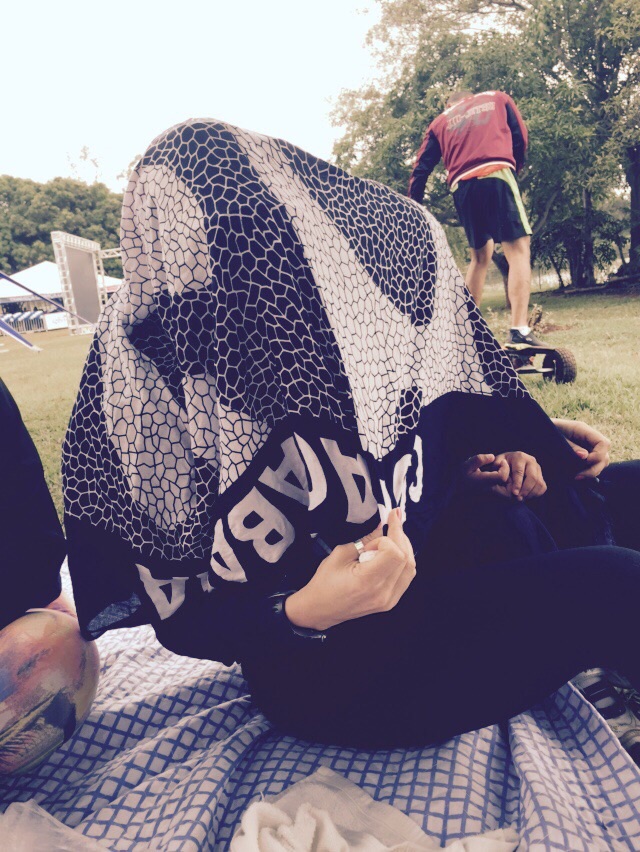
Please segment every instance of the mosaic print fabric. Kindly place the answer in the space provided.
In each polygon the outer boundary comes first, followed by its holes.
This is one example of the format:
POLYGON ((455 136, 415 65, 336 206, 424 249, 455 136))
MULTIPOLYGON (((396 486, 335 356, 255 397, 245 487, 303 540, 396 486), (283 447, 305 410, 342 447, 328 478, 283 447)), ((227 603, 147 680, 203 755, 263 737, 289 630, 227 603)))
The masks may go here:
POLYGON ((51 814, 115 852, 150 850, 190 852, 227 849, 244 808, 260 795, 274 795, 324 765, 349 778, 375 798, 387 802, 410 815, 428 834, 442 842, 512 824, 520 831, 523 850, 558 850, 578 852, 640 848, 640 773, 599 716, 570 685, 563 688, 544 703, 510 721, 505 729, 495 726, 455 738, 441 746, 419 750, 366 752, 315 745, 277 734, 253 706, 238 668, 175 656, 158 645, 149 628, 110 632, 99 640, 103 673, 96 702, 78 733, 34 773, 0 782, 1 804, 33 798, 51 814))
MULTIPOLYGON (((134 172, 125 199, 121 228, 125 283, 103 311, 89 356, 64 448, 63 472, 71 566, 82 625, 91 637, 119 624, 176 623, 203 599, 228 612, 242 585, 275 591, 304 585, 317 564, 310 559, 312 538, 318 535, 331 545, 353 540, 376 526, 380 511, 399 504, 405 508, 408 532, 417 550, 417 531, 434 512, 445 465, 435 448, 452 425, 436 415, 454 395, 534 406, 466 291, 440 226, 420 206, 381 185, 356 178, 288 144, 211 121, 194 121, 173 128, 154 142, 134 172), (295 577, 304 565, 310 574, 295 577)), ((211 655, 226 662, 239 657, 232 641, 221 637, 211 655)), ((470 408, 466 415, 478 430, 479 420, 470 408)), ((504 419, 495 409, 492 423, 504 419)))

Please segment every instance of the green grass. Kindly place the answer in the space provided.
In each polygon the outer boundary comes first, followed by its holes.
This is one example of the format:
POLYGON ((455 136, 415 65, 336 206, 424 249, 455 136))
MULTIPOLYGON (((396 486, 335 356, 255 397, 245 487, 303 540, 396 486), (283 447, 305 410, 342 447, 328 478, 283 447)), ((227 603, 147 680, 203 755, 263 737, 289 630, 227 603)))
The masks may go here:
MULTIPOLYGON (((542 335, 545 342, 572 350, 578 362, 578 377, 574 384, 560 386, 534 375, 526 378, 527 387, 550 416, 582 420, 598 428, 612 440, 612 461, 640 457, 640 295, 607 294, 563 296, 554 291, 532 294, 531 302, 543 307, 543 324, 559 327, 542 335)), ((510 316, 504 309, 504 296, 501 288, 491 288, 483 304, 483 312, 498 340, 506 340, 510 316)))
MULTIPOLYGON (((618 295, 591 295, 564 297, 551 292, 540 293, 534 292, 531 299, 543 307, 545 323, 561 327, 544 335, 545 341, 572 349, 578 359, 578 380, 572 385, 546 384, 540 377, 527 377, 527 385, 549 415, 586 420, 612 438, 612 459, 617 460, 640 456, 640 296, 618 295)), ((82 368, 90 343, 90 336, 73 336, 64 331, 34 335, 30 338, 44 350, 37 355, 10 341, 5 342, 6 354, 0 355, 0 373, 14 396, 40 453, 48 483, 57 507, 61 511, 60 453, 62 441, 72 408, 82 368)), ((509 323, 501 288, 489 286, 483 309, 490 326, 500 340, 505 339, 509 323)))

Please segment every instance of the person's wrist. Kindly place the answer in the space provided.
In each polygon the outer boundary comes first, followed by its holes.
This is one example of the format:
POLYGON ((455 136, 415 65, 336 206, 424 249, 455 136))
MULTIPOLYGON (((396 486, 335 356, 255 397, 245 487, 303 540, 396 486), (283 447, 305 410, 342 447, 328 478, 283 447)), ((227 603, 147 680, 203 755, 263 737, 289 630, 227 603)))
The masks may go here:
POLYGON ((321 631, 328 629, 331 625, 327 623, 321 623, 313 609, 308 595, 304 589, 295 592, 287 597, 284 603, 284 607, 285 615, 294 627, 300 627, 306 629, 321 631))

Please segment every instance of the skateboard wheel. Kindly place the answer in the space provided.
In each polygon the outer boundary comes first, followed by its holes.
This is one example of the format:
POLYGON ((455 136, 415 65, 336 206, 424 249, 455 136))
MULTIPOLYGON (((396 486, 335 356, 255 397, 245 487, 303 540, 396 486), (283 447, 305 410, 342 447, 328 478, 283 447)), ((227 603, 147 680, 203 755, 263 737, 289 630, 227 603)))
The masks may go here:
POLYGON ((545 355, 543 363, 543 367, 550 368, 551 372, 544 373, 544 381, 554 381, 558 384, 573 383, 577 376, 577 363, 574 355, 570 350, 562 348, 557 348, 545 355))

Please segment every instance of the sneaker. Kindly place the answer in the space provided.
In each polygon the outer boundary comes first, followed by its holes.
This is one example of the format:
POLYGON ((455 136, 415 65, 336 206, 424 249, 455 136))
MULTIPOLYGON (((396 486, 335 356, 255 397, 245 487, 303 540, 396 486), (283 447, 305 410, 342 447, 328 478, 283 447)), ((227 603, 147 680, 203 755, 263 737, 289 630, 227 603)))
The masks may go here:
POLYGON ((514 344, 523 344, 533 346, 544 346, 544 343, 539 338, 535 336, 531 330, 525 334, 516 328, 511 328, 510 331, 509 343, 514 344))
POLYGON ((629 754, 636 764, 640 766, 640 721, 625 700, 625 690, 614 685, 622 681, 615 673, 609 673, 602 669, 596 668, 583 672, 573 679, 573 683, 590 703, 594 706, 607 722, 612 731, 619 740, 622 746, 629 754))
POLYGON ((621 689, 617 688, 613 680, 603 668, 592 668, 577 675, 572 682, 581 692, 584 696, 599 712, 607 720, 613 719, 623 716, 627 709, 621 689))
POLYGON ((626 705, 636 717, 640 720, 640 693, 633 686, 628 679, 614 671, 609 671, 607 674, 610 681, 618 691, 622 694, 626 705))
POLYGON ((628 690, 625 690, 625 702, 629 708, 640 721, 640 693, 632 687, 628 690))
POLYGON ((621 745, 627 752, 638 766, 640 766, 640 721, 628 706, 625 706, 625 711, 621 715, 611 718, 606 719, 609 726, 619 740, 621 745))
POLYGON ((636 728, 633 730, 629 730, 619 735, 617 735, 622 746, 627 752, 637 766, 640 766, 640 723, 636 718, 636 728))

